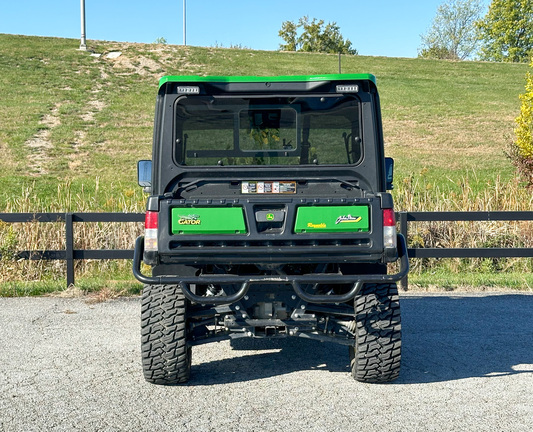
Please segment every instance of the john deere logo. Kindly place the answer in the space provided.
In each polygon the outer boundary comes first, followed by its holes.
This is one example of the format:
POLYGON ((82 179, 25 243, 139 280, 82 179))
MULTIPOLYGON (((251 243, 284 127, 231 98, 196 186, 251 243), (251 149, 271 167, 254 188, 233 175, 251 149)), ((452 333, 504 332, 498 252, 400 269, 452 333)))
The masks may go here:
POLYGON ((270 221, 274 220, 275 217, 273 213, 269 213, 267 214, 266 215, 266 220, 270 221))
POLYGON ((180 215, 179 217, 178 224, 181 225, 200 225, 201 223, 200 216, 198 215, 180 215))
POLYGON ((339 216, 336 221, 335 223, 337 224, 342 223, 356 223, 362 220, 362 216, 354 217, 350 215, 345 215, 347 216, 339 216))

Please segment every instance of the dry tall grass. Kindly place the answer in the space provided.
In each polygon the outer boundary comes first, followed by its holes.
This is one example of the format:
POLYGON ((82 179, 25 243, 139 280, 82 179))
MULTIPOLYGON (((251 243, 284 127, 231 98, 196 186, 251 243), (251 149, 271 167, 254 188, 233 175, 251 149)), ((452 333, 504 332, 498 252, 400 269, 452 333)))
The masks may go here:
MULTIPOLYGON (((517 180, 502 182, 498 176, 495 181, 478 191, 471 187, 472 177, 465 176, 459 184, 437 185, 426 182, 423 171, 418 177, 412 176, 401 181, 394 193, 396 209, 410 211, 523 211, 532 209, 533 195, 517 180)), ((10 281, 27 281, 49 279, 61 279, 65 277, 65 264, 61 261, 25 261, 16 259, 16 250, 65 250, 65 228, 63 223, 46 223, 32 222, 16 224, 0 223, 0 252, 2 256, 0 270, 0 283, 10 281)), ((533 229, 531 221, 508 222, 423 222, 409 224, 409 247, 432 247, 455 248, 480 247, 533 247, 533 229)), ((119 196, 106 196, 96 184, 95 192, 89 195, 83 190, 79 193, 73 193, 69 182, 59 185, 55 197, 44 202, 38 199, 33 186, 25 188, 19 197, 12 198, 7 207, 7 212, 27 212, 44 211, 55 212, 74 211, 84 212, 95 211, 104 201, 105 211, 126 212, 143 212, 145 198, 140 190, 127 191, 119 196)), ((142 223, 75 223, 75 249, 132 249, 135 238, 142 232, 142 223)), ((413 271, 430 270, 439 267, 455 272, 466 271, 531 271, 532 267, 530 259, 459 259, 449 260, 425 259, 413 261, 413 271)), ((129 273, 129 263, 113 261, 76 261, 76 277, 107 274, 110 278, 121 277, 129 273)))
MULTIPOLYGON (((492 183, 487 183, 483 189, 475 190, 471 185, 474 174, 462 178, 460 182, 450 184, 446 186, 425 182, 423 171, 420 176, 406 178, 395 193, 395 205, 397 210, 416 211, 437 211, 441 212, 454 211, 529 211, 533 209, 533 194, 517 178, 504 183, 498 176, 492 183)), ((446 248, 489 248, 493 247, 514 248, 533 247, 533 223, 528 221, 492 222, 422 222, 409 224, 409 247, 446 248)), ((455 272, 468 271, 531 271, 533 267, 531 259, 423 259, 413 261, 413 270, 418 271, 442 268, 455 272)))
MULTIPOLYGON (((65 226, 63 222, 43 223, 35 221, 28 223, 15 223, 11 224, 0 222, 0 251, 2 255, 0 269, 0 282, 27 281, 39 281, 45 279, 59 279, 65 277, 66 267, 64 261, 27 261, 17 259, 16 251, 65 250, 65 226)), ((73 193, 70 182, 58 185, 57 195, 44 201, 37 197, 35 186, 25 187, 19 196, 11 199, 7 204, 6 212, 32 213, 37 212, 89 212, 98 211, 131 213, 144 211, 145 200, 140 189, 127 191, 118 197, 105 195, 100 189, 97 180, 94 194, 89 195, 84 191, 73 193), (101 207, 104 202, 105 210, 101 207)), ((132 249, 135 239, 142 231, 142 223, 76 223, 74 227, 74 249, 132 249)), ((86 261, 76 261, 76 276, 110 273, 112 278, 129 271, 129 263, 124 262, 84 260, 86 261)))

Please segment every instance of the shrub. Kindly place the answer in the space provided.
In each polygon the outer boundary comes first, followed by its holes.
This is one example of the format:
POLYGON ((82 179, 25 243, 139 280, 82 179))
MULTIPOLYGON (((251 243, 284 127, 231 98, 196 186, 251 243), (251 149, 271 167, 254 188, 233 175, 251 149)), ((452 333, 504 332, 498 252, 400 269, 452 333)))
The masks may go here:
MULTIPOLYGON (((516 119, 515 140, 511 147, 511 150, 509 155, 513 163, 517 168, 521 176, 526 180, 529 187, 533 186, 533 75, 529 71, 526 76, 526 81, 525 92, 519 96, 521 103, 520 114, 516 119)), ((533 69, 533 61, 530 65, 533 69)))

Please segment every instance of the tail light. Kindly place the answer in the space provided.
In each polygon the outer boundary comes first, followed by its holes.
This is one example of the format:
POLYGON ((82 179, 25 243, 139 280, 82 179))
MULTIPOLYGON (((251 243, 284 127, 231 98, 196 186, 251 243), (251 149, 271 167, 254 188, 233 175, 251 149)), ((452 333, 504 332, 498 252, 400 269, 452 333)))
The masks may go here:
POLYGON ((145 233, 144 237, 145 245, 145 251, 157 251, 158 247, 158 212, 151 211, 147 211, 145 215, 145 233))
POLYGON ((383 209, 383 222, 384 248, 389 249, 397 249, 397 234, 396 225, 395 214, 393 209, 383 209))

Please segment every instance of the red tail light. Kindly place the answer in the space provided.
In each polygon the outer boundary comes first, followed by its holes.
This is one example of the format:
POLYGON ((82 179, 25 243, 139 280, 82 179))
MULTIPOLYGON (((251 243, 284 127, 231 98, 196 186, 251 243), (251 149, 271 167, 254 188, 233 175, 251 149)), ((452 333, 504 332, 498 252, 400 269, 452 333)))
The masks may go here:
POLYGON ((397 249, 397 233, 396 228, 395 213, 393 209, 383 209, 383 240, 385 249, 397 249))
POLYGON ((151 211, 147 211, 145 215, 145 251, 157 251, 158 245, 158 212, 151 211))
POLYGON ((145 229, 157 229, 158 227, 158 212, 151 211, 147 211, 145 215, 145 229))
POLYGON ((396 226, 395 213, 393 209, 384 209, 383 212, 383 226, 396 226))

